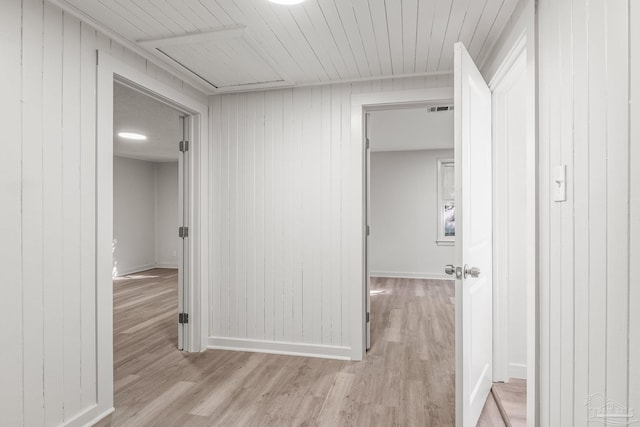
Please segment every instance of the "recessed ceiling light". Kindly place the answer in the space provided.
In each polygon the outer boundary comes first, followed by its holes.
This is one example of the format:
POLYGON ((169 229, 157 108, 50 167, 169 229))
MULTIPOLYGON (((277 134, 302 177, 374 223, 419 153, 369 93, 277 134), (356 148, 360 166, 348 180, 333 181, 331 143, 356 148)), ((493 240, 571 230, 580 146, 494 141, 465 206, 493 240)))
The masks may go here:
POLYGON ((269 0, 270 2, 281 5, 295 5, 301 3, 306 0, 269 0))
POLYGON ((131 132, 120 132, 119 131, 118 136, 125 139, 136 140, 138 141, 147 140, 147 136, 144 135, 139 133, 131 132))

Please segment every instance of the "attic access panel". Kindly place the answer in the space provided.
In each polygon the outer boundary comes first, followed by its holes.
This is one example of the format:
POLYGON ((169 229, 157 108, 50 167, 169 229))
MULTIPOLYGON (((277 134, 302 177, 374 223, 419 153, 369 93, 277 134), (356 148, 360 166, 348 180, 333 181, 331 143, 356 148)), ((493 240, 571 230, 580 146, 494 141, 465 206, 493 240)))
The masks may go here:
POLYGON ((211 88, 212 92, 222 92, 243 89, 256 89, 291 85, 292 83, 270 58, 245 31, 245 27, 227 27, 212 31, 159 39, 139 41, 140 45, 150 49, 157 55, 178 65, 195 76, 211 88))

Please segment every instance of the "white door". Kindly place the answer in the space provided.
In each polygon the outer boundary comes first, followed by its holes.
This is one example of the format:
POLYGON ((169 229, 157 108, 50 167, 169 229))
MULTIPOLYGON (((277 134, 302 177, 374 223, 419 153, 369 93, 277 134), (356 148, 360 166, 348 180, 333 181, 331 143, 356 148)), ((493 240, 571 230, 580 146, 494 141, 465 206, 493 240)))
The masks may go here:
POLYGON ((188 226, 189 210, 188 196, 189 194, 189 134, 190 126, 189 117, 183 116, 180 121, 182 136, 179 147, 180 152, 178 165, 179 169, 178 176, 178 219, 180 226, 178 232, 178 236, 181 240, 181 253, 178 258, 178 349, 183 350, 189 346, 188 337, 188 324, 189 320, 188 315, 189 311, 187 302, 189 301, 187 284, 189 283, 188 272, 188 260, 189 234, 190 230, 188 226))
POLYGON ((454 93, 456 201, 456 305, 455 309, 456 323, 456 426, 475 427, 492 384, 492 224, 491 111, 491 92, 470 56, 462 43, 456 43, 454 47, 454 93))
POLYGON ((371 349, 370 310, 370 281, 371 283, 369 256, 370 256, 370 192, 370 159, 370 113, 365 113, 365 169, 366 189, 365 193, 366 219, 366 228, 365 233, 366 237, 365 254, 365 268, 366 280, 365 303, 366 311, 365 315, 366 329, 366 350, 371 349))

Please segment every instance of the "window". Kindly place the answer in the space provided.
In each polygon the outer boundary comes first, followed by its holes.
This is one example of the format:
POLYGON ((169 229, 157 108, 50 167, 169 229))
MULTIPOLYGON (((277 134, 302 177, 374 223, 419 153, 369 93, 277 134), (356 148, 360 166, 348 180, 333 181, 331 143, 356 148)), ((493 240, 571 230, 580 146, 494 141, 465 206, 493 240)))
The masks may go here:
POLYGON ((438 162, 438 232, 437 245, 453 245, 455 242, 455 171, 453 159, 440 159, 438 162))

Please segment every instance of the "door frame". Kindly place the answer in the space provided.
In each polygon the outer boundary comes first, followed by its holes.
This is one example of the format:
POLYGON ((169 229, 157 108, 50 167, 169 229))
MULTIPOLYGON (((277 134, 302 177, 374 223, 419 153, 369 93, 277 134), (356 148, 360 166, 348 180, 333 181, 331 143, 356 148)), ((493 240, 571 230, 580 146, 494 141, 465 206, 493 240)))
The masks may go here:
MULTIPOLYGON (((527 209, 526 225, 523 231, 526 235, 527 245, 526 324, 527 332, 527 425, 532 427, 539 424, 539 399, 540 394, 539 361, 539 244, 539 209, 540 203, 538 147, 538 105, 537 98, 538 88, 537 65, 537 12, 535 2, 528 2, 517 19, 512 25, 513 30, 508 35, 500 49, 492 55, 495 59, 492 65, 487 63, 488 67, 482 67, 483 74, 490 76, 489 87, 493 91, 508 73, 523 51, 526 57, 526 125, 527 129, 525 145, 526 155, 526 192, 527 202, 531 207, 527 209)), ((494 321, 494 337, 498 336, 498 341, 502 332, 497 331, 494 321)), ((503 311, 499 308, 493 315, 504 317, 503 311)), ((497 240, 494 247, 503 243, 497 240)), ((494 303, 499 304, 494 296, 494 303)))
MULTIPOLYGON (((509 382, 509 347, 508 328, 509 318, 508 309, 509 287, 508 283, 509 249, 508 233, 502 231, 500 227, 494 226, 494 314, 493 334, 494 338, 494 382, 509 382)), ((496 196, 494 203, 494 225, 501 222, 501 218, 496 218, 495 213, 503 214, 511 205, 509 198, 507 180, 503 178, 508 174, 509 168, 507 153, 510 144, 505 139, 499 148, 495 146, 493 151, 494 169, 493 191, 496 196), (498 154, 497 149, 506 150, 498 154)), ((526 69, 526 39, 524 33, 517 41, 513 48, 507 55, 498 71, 489 84, 494 99, 510 86, 514 73, 521 72, 521 68, 526 69)), ((505 126, 505 115, 502 103, 494 102, 492 115, 494 126, 505 126)), ((527 259, 535 258, 535 242, 528 241, 525 249, 527 259)), ((535 195, 528 192, 526 196, 528 205, 534 206, 535 202, 535 195)), ((533 278, 526 274, 527 279, 526 288, 533 278)), ((526 141, 514 141, 519 144, 527 144, 526 141)), ((529 217, 524 220, 529 223, 533 218, 529 217)), ((527 169, 532 165, 526 164, 527 169)), ((526 145, 521 148, 526 149, 526 145)))
POLYGON ((400 108, 409 106, 443 102, 450 102, 453 98, 453 87, 415 89, 352 95, 351 103, 351 142, 350 146, 351 162, 350 178, 351 202, 351 222, 354 226, 352 230, 353 234, 349 240, 353 243, 349 249, 350 260, 349 265, 349 283, 354 283, 350 291, 350 296, 352 312, 351 327, 351 352, 350 356, 352 360, 364 360, 366 353, 366 294, 367 288, 366 255, 366 241, 367 209, 366 202, 367 180, 365 174, 366 166, 365 115, 368 110, 386 108, 400 108))
POLYGON ((113 204, 113 88, 115 82, 122 83, 182 111, 190 117, 190 151, 191 167, 189 175, 189 217, 187 221, 190 227, 188 265, 184 268, 190 279, 187 286, 189 314, 188 347, 184 350, 196 352, 206 349, 208 330, 208 226, 209 205, 208 188, 208 106, 197 99, 170 86, 102 51, 97 51, 97 80, 96 177, 96 302, 97 390, 97 400, 103 407, 113 407, 113 295, 112 272, 113 204))

